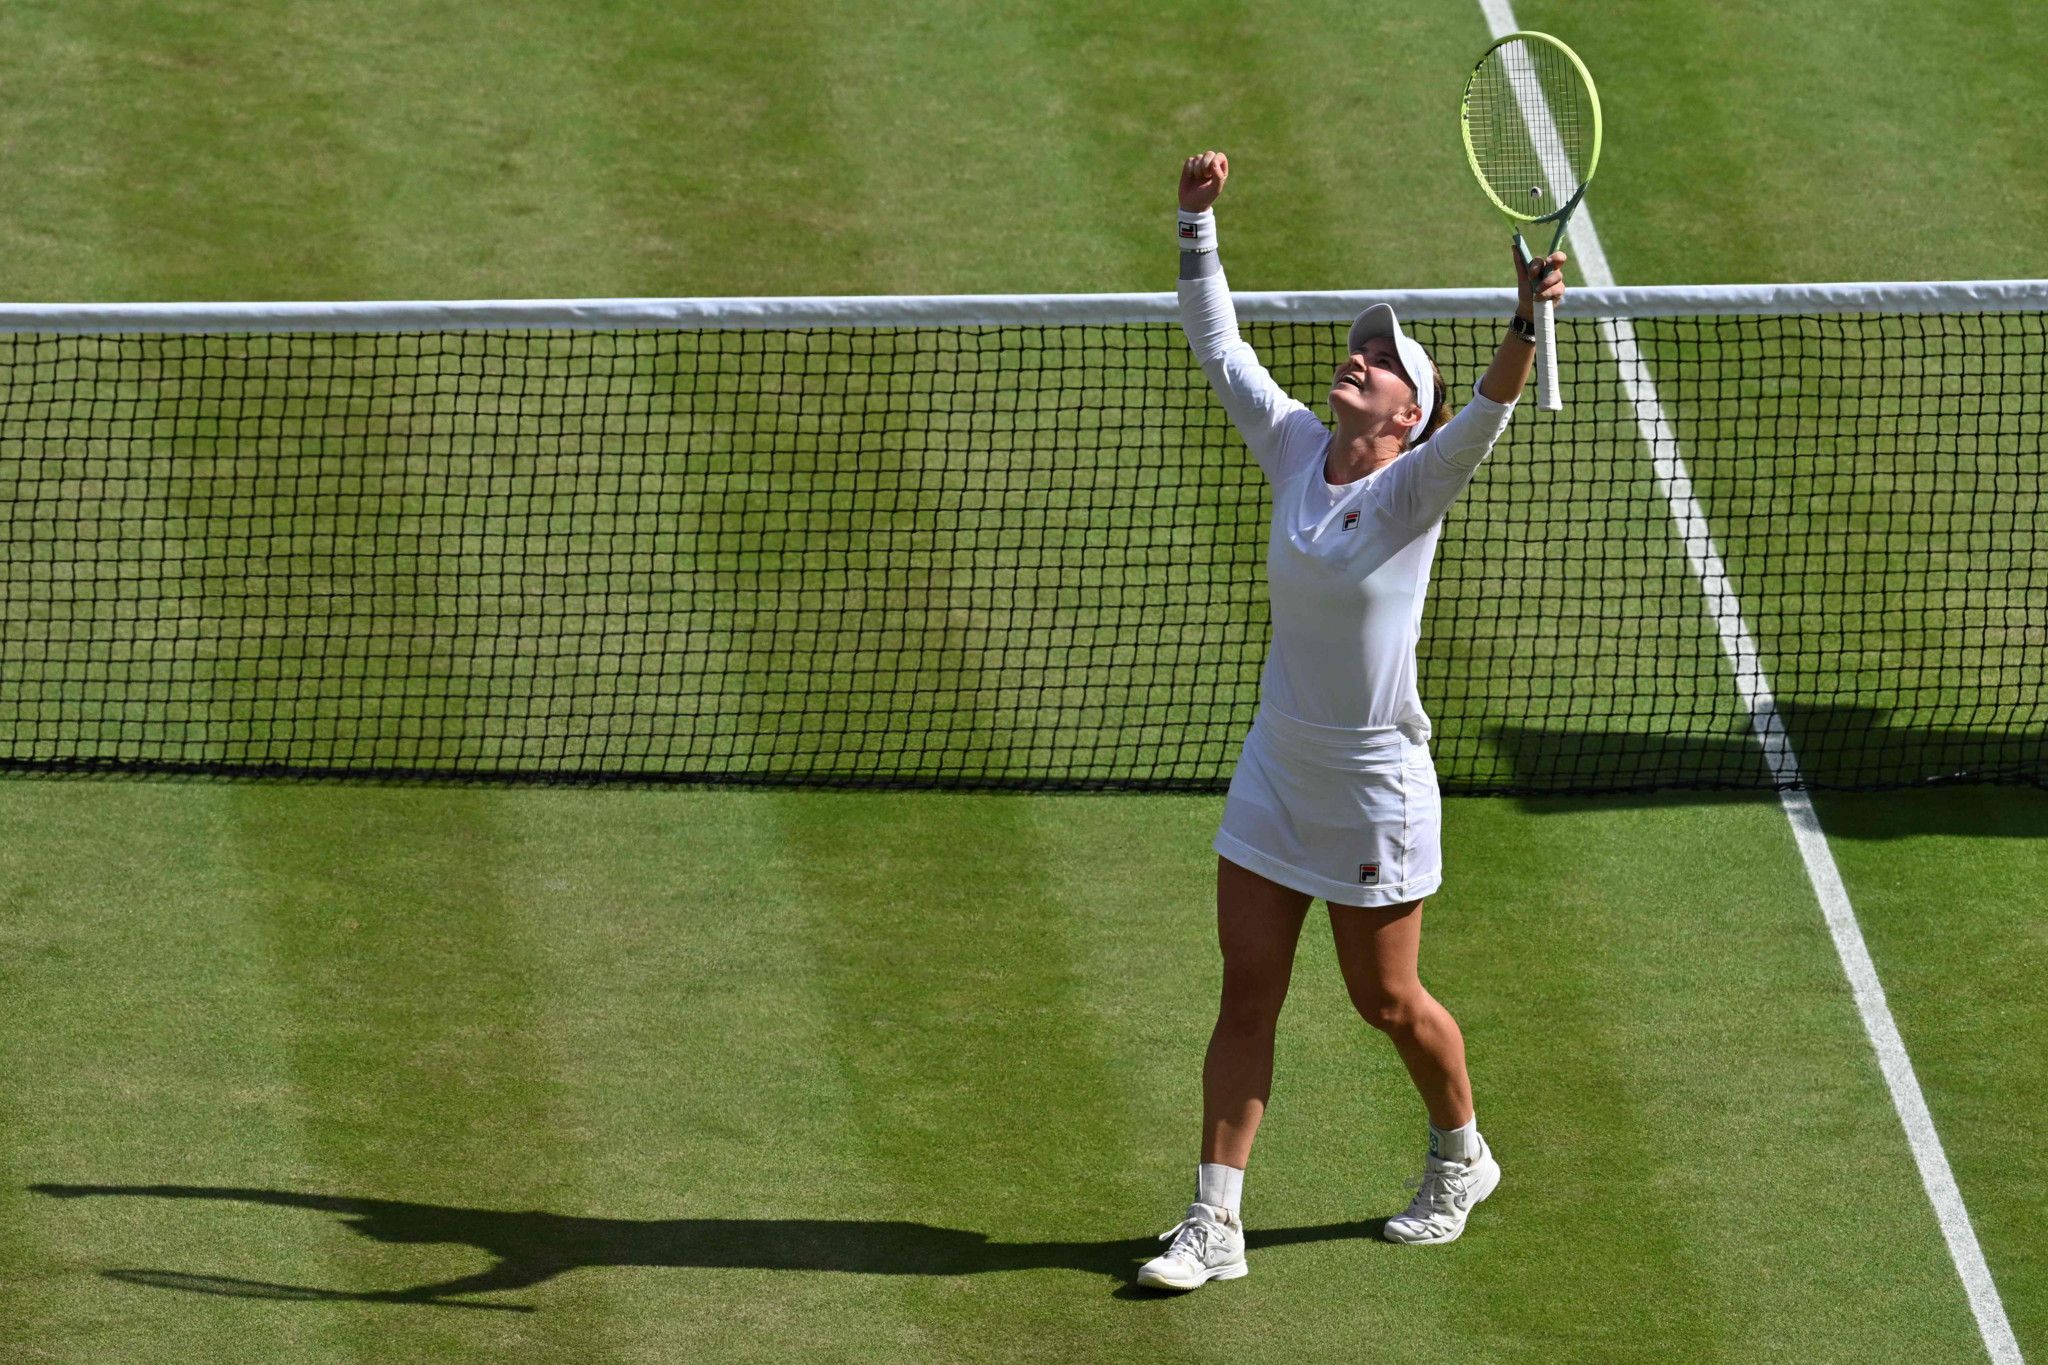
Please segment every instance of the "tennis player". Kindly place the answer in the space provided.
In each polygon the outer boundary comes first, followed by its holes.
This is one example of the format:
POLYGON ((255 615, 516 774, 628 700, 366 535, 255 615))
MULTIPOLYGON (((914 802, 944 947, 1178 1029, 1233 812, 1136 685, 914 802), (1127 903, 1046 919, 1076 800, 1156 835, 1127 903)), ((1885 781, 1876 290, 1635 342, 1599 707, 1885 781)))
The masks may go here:
POLYGON ((1439 796, 1417 684, 1417 641, 1430 568, 1445 514, 1501 435, 1533 368, 1533 298, 1561 299, 1563 252, 1548 256, 1545 271, 1518 269, 1518 307, 1471 401, 1450 418, 1441 374, 1387 305, 1373 305, 1357 317, 1328 391, 1335 432, 1277 385, 1239 334, 1219 256, 1212 208, 1230 172, 1225 155, 1210 150, 1185 161, 1180 179, 1180 306, 1185 334, 1217 394, 1269 481, 1273 504, 1267 559, 1272 632, 1257 716, 1241 750, 1216 842, 1223 991, 1203 1070, 1203 1124, 1195 1203, 1138 1277, 1141 1284, 1182 1290, 1247 1274, 1241 1200, 1244 1171, 1271 1089, 1275 1034, 1301 930, 1313 899, 1326 900, 1338 958, 1353 1005, 1395 1045, 1427 1109, 1430 1141, 1416 1200, 1384 1226, 1387 1240, 1413 1244, 1452 1242, 1500 1179, 1500 1167, 1477 1127, 1460 1028, 1418 979, 1422 903, 1441 883, 1439 796))

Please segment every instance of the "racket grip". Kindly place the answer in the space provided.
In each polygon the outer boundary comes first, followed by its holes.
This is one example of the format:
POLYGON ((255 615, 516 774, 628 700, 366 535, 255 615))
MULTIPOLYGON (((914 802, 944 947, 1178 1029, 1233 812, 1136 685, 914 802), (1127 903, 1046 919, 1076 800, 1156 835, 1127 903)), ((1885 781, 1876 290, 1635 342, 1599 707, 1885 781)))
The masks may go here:
POLYGON ((1538 406, 1541 410, 1553 412, 1561 410, 1563 405, 1559 382, 1555 342, 1554 302, 1540 298, 1535 305, 1536 340, 1534 361, 1538 393, 1538 406))

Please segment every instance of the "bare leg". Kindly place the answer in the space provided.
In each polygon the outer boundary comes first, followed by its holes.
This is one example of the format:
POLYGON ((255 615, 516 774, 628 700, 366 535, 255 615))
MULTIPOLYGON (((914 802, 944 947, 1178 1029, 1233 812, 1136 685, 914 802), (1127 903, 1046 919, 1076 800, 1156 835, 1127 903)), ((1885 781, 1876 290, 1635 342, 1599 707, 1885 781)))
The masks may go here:
POLYGON ((1218 932, 1224 965, 1221 1002, 1203 1071, 1204 1111, 1201 1162, 1245 1168, 1272 1086, 1275 1027, 1288 990, 1296 946, 1311 898, 1219 857, 1217 896, 1218 932))
POLYGON ((1387 1034, 1398 1051, 1437 1128, 1451 1130, 1470 1122, 1474 1112, 1461 1032, 1452 1016, 1421 984, 1418 971, 1422 900, 1391 907, 1329 906, 1338 960, 1353 1004, 1365 1021, 1387 1034))

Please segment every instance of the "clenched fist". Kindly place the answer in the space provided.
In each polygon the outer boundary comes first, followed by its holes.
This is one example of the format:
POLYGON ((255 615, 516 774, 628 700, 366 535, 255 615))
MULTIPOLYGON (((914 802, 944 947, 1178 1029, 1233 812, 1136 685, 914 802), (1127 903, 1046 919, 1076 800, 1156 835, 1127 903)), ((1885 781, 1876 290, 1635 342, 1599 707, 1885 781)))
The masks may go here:
POLYGON ((1229 175, 1229 163, 1225 153, 1211 150, 1188 158, 1182 168, 1179 191, 1179 205, 1182 210, 1193 213, 1209 210, 1219 196, 1229 175))

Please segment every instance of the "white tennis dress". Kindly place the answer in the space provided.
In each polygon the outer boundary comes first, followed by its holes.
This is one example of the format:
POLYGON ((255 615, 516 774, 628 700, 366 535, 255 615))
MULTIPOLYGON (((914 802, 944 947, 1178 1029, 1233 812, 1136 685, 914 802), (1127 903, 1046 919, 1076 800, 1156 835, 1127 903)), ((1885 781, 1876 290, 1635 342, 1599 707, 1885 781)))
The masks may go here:
POLYGON ((1184 330, 1212 385, 1269 481, 1273 502, 1267 561, 1273 639, 1262 674, 1260 707, 1235 769, 1215 850, 1229 860, 1274 881, 1338 905, 1393 905, 1429 895, 1441 885, 1440 800, 1428 745, 1431 725, 1418 696, 1416 651, 1430 570, 1445 514, 1498 440, 1514 408, 1478 395, 1432 437, 1365 478, 1335 487, 1323 477, 1333 434, 1311 410, 1278 387, 1239 332, 1224 275, 1218 270, 1178 285, 1184 330))

